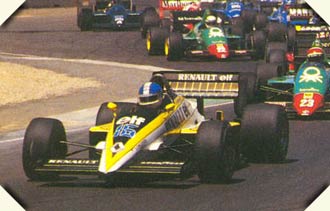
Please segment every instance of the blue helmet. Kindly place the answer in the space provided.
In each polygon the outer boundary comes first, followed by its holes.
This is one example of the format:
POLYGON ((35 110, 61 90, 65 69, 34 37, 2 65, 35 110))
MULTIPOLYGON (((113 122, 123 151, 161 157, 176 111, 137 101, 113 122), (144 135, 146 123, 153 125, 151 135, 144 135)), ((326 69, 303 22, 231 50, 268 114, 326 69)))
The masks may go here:
POLYGON ((147 82, 140 87, 139 92, 139 104, 141 105, 145 105, 158 106, 162 103, 163 93, 162 88, 159 84, 151 82, 147 82))

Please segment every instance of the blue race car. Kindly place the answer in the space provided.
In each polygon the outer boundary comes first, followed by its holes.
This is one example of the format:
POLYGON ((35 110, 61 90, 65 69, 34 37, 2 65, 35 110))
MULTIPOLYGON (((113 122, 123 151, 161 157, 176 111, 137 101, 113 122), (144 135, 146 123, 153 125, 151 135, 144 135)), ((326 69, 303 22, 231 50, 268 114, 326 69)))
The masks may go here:
POLYGON ((313 25, 318 24, 321 20, 317 13, 307 4, 305 3, 298 3, 290 1, 290 4, 285 1, 282 4, 272 12, 268 18, 270 22, 276 22, 284 24, 288 26, 303 25, 313 25))
POLYGON ((136 28, 140 28, 140 17, 142 12, 138 12, 135 5, 133 4, 132 0, 89 0, 85 1, 79 0, 78 5, 77 18, 78 22, 78 26, 82 31, 86 31, 91 30, 94 28, 105 28, 117 30, 121 29, 136 28))

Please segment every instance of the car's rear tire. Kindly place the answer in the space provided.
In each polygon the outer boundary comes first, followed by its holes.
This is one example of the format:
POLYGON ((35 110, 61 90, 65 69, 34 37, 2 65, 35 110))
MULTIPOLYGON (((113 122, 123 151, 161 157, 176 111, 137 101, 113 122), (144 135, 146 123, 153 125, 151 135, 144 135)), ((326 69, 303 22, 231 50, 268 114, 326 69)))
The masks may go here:
POLYGON ((286 52, 288 51, 288 47, 286 42, 268 42, 266 46, 265 53, 265 59, 267 63, 269 63, 269 59, 270 51, 277 49, 278 50, 284 50, 282 51, 286 52))
POLYGON ((263 30, 265 27, 266 29, 266 27, 268 23, 267 15, 263 13, 258 13, 255 18, 255 24, 254 22, 256 30, 263 30))
POLYGON ((287 38, 288 46, 288 50, 293 52, 296 46, 296 29, 293 27, 289 27, 287 30, 287 38))
POLYGON ((257 82, 259 85, 263 85, 267 84, 267 81, 272 78, 274 77, 278 77, 280 73, 280 67, 276 64, 266 63, 262 63, 257 65, 257 82))
POLYGON ((233 135, 236 133, 231 133, 230 128, 228 122, 220 121, 204 121, 200 126, 197 134, 194 155, 195 160, 197 169, 197 173, 202 183, 210 183, 229 182, 234 172, 237 161, 237 148, 235 145, 236 140, 233 135), (228 138, 231 137, 232 139, 228 138))
POLYGON ((231 34, 239 36, 243 38, 244 38, 245 32, 245 27, 243 19, 240 17, 236 17, 231 19, 231 34))
POLYGON ((141 26, 140 30, 141 32, 141 36, 144 40, 147 36, 147 33, 150 28, 153 27, 159 27, 160 25, 160 19, 158 14, 155 8, 153 7, 147 7, 143 12, 141 16, 141 26))
POLYGON ((268 36, 268 41, 271 42, 286 42, 286 37, 287 29, 285 25, 280 23, 270 22, 267 27, 268 36))
POLYGON ((289 124, 284 107, 277 105, 273 105, 261 103, 262 104, 253 104, 246 106, 241 123, 241 133, 242 153, 250 162, 265 163, 272 163, 283 162, 286 158, 289 140, 289 124))
POLYGON ((172 32, 169 37, 166 39, 165 44, 164 51, 165 49, 165 55, 167 56, 167 60, 170 61, 176 61, 180 60, 183 56, 183 43, 182 36, 181 34, 177 32, 172 32))
POLYGON ((247 33, 253 30, 253 25, 255 21, 256 15, 257 14, 256 11, 250 10, 243 10, 241 15, 243 20, 244 20, 244 31, 247 33))
POLYGON ((165 51, 164 47, 165 45, 165 41, 168 36, 169 31, 168 33, 167 29, 163 28, 155 27, 151 27, 153 28, 150 28, 147 34, 146 47, 149 55, 164 55, 164 51, 165 51))
POLYGON ((45 172, 37 171, 37 168, 40 167, 48 161, 48 159, 61 159, 65 158, 67 151, 67 145, 59 142, 62 141, 66 141, 66 135, 64 127, 61 121, 55 119, 45 118, 34 118, 29 124, 26 130, 23 142, 23 154, 22 158, 24 173, 25 171, 26 176, 32 180, 53 180, 58 178, 58 174, 54 173, 45 172))
POLYGON ((253 59, 257 60, 259 59, 263 59, 265 53, 266 39, 265 33, 262 31, 254 31, 251 38, 252 40, 253 46, 252 46, 255 51, 255 53, 253 57, 253 59))
POLYGON ((281 70, 278 74, 280 76, 284 75, 287 71, 288 70, 288 66, 286 58, 286 54, 284 50, 278 49, 274 49, 269 52, 269 60, 268 62, 272 64, 276 64, 280 66, 281 70))

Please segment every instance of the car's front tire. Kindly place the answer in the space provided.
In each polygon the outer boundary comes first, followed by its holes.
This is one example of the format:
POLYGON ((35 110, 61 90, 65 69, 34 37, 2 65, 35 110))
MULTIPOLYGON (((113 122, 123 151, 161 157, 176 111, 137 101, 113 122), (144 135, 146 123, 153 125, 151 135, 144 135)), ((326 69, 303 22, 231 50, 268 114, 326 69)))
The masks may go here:
POLYGON ((200 126, 197 134, 194 155, 197 169, 197 173, 202 183, 210 183, 229 182, 234 172, 237 163, 238 151, 234 144, 236 140, 232 140, 229 138, 230 128, 228 122, 220 121, 204 121, 200 126))
POLYGON ((37 171, 37 168, 42 166, 48 159, 52 158, 57 159, 61 159, 65 158, 67 151, 67 145, 59 142, 66 141, 66 135, 64 127, 61 121, 55 119, 47 118, 36 118, 31 121, 26 130, 23 142, 23 154, 22 158, 24 173, 25 171, 26 176, 32 180, 52 180, 57 178, 59 176, 55 173, 52 173, 37 171))

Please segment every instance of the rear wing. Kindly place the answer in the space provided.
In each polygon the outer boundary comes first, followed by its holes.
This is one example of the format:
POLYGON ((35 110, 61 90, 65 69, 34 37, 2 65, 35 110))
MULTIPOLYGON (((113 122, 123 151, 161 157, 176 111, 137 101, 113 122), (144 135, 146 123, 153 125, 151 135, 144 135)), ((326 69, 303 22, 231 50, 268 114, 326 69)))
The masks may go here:
POLYGON ((166 78, 171 88, 176 94, 189 98, 217 98, 232 99, 238 97, 239 85, 239 73, 231 72, 222 72, 182 71, 162 71, 158 72, 154 72, 153 75, 160 74, 166 78))
POLYGON ((325 51, 327 55, 330 55, 330 26, 325 23, 319 23, 321 24, 313 25, 307 25, 303 26, 301 25, 297 25, 295 26, 296 32, 296 48, 294 54, 295 52, 295 59, 299 60, 304 59, 306 58, 306 54, 307 50, 311 47, 316 38, 320 40, 322 45, 323 50, 325 51))
POLYGON ((291 6, 288 11, 288 14, 291 22, 299 20, 304 21, 308 23, 308 21, 312 18, 317 15, 311 7, 307 4, 302 4, 304 5, 299 5, 291 6))
POLYGON ((192 3, 198 3, 202 0, 159 0, 159 15, 162 20, 165 17, 169 17, 170 15, 170 11, 182 11, 184 7, 192 3))
POLYGON ((183 31, 185 28, 184 24, 192 24, 194 25, 202 20, 203 15, 204 11, 173 11, 172 13, 173 21, 173 25, 174 31, 178 31, 183 32, 183 31))

